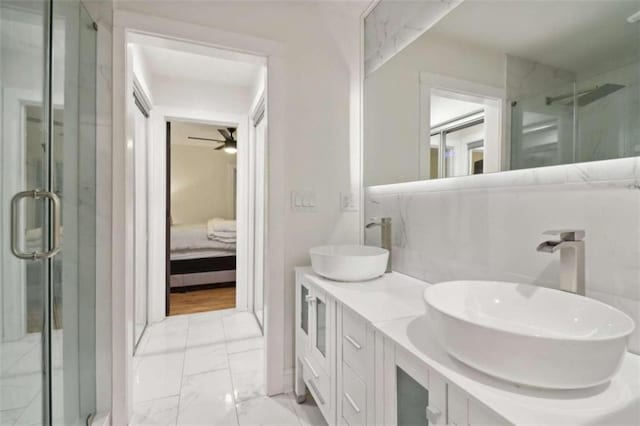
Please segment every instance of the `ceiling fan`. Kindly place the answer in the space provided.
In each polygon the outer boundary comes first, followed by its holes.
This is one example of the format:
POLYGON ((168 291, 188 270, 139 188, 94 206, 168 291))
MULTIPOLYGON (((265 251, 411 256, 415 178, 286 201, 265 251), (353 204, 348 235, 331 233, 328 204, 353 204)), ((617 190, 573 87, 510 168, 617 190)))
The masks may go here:
POLYGON ((236 128, 229 127, 225 129, 217 129, 224 139, 224 140, 215 139, 190 136, 188 136, 188 139, 195 140, 201 140, 212 141, 221 143, 215 150, 223 149, 225 153, 231 154, 235 154, 237 151, 237 141, 235 137, 236 128))

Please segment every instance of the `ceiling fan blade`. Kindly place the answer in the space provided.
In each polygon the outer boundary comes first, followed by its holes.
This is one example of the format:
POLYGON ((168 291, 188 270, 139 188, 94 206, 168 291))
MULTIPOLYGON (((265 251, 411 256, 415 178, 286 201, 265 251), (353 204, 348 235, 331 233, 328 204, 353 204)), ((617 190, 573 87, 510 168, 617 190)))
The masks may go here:
POLYGON ((220 150, 224 148, 225 146, 226 148, 226 144, 223 144, 215 148, 213 149, 215 150, 220 150))
POLYGON ((218 132, 223 136, 225 140, 229 140, 232 139, 231 135, 227 129, 218 129, 218 132))
POLYGON ((188 136, 188 139, 195 140, 212 141, 224 143, 226 141, 222 140, 221 140, 209 138, 196 137, 188 136))

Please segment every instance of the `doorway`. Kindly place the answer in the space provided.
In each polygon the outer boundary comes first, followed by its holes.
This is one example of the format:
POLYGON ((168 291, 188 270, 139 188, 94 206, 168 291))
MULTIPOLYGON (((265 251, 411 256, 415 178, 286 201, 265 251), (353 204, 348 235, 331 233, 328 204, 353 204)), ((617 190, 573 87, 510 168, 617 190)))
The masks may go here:
POLYGON ((459 79, 421 71, 420 76, 420 174, 423 179, 433 179, 491 173, 501 170, 501 165, 505 158, 502 125, 504 118, 505 90, 459 79))
POLYGON ((237 126, 219 126, 201 123, 174 120, 167 122, 167 172, 168 180, 167 203, 169 207, 167 220, 169 240, 167 256, 168 266, 166 309, 168 315, 179 315, 236 308, 237 242, 237 155, 238 151, 237 126))
MULTIPOLYGON (((264 319, 265 229, 268 144, 267 137, 268 106, 266 88, 267 69, 265 58, 164 39, 156 36, 131 34, 127 49, 131 67, 129 77, 140 89, 149 103, 147 122, 147 223, 134 222, 134 239, 147 247, 147 324, 134 350, 133 412, 142 411, 149 401, 166 401, 188 390, 187 380, 198 380, 203 390, 214 377, 231 377, 232 406, 266 395, 266 367, 263 329, 264 319), (160 363, 172 366, 161 370, 155 368, 160 363), (138 230, 146 234, 146 238, 137 238, 138 230), (153 386, 159 379, 163 386, 153 386)), ((234 415, 227 405, 217 407, 207 405, 199 408, 197 413, 210 413, 205 419, 181 407, 176 410, 178 422, 205 422, 219 415, 234 415)), ((127 105, 129 117, 141 117, 134 98, 130 97, 127 105)), ((144 265, 144 257, 134 248, 134 264, 144 265)), ((132 206, 139 206, 138 192, 134 190, 132 206)), ((145 176, 133 169, 129 176, 145 176)), ((134 160, 130 166, 139 167, 134 160)))
MULTIPOLYGON (((181 23, 169 19, 122 12, 114 16, 114 77, 114 139, 112 176, 114 189, 114 204, 120 213, 114 216, 111 237, 125 244, 125 251, 113 251, 113 281, 131 283, 131 221, 129 213, 132 202, 129 192, 132 173, 125 173, 126 165, 131 163, 131 152, 127 148, 131 130, 126 124, 131 106, 124 96, 131 91, 133 69, 131 45, 144 41, 160 47, 173 47, 186 53, 208 53, 214 51, 228 59, 258 63, 263 66, 263 77, 255 89, 264 95, 266 108, 270 122, 284 114, 280 106, 285 95, 282 83, 285 78, 282 56, 282 44, 270 40, 181 23)), ((282 231, 279 217, 270 217, 269 222, 269 234, 265 232, 264 331, 264 349, 261 365, 263 372, 261 386, 268 395, 275 395, 286 389, 286 374, 283 365, 285 359, 282 331, 285 327, 284 274, 283 254, 281 248, 282 231)), ((192 102, 166 107, 159 104, 168 97, 153 97, 154 107, 150 116, 150 136, 155 142, 149 146, 149 182, 162 186, 149 191, 149 211, 164 210, 166 193, 166 121, 177 119, 208 123, 215 116, 211 124, 238 124, 238 133, 249 139, 250 114, 224 113, 218 109, 212 115, 206 110, 219 96, 203 96, 209 93, 193 87, 178 91, 172 83, 163 86, 181 96, 168 96, 175 100, 189 92, 202 103, 196 105, 192 102)), ((148 307, 149 331, 159 324, 168 325, 182 316, 165 317, 166 280, 166 231, 165 214, 149 216, 149 303, 148 307)), ((122 350, 115 350, 113 392, 124 396, 133 384, 133 378, 129 373, 134 365, 142 367, 133 356, 132 339, 126 330, 131 321, 132 285, 114 288, 114 299, 123 303, 114 303, 114 345, 122 350)), ((275 164, 270 171, 269 185, 275 185, 283 179, 284 152, 280 149, 268 149, 268 163, 275 164)), ((127 414, 135 404, 135 389, 132 396, 114 406, 113 417, 118 423, 128 422, 127 414)), ((246 191, 241 170, 242 163, 248 164, 248 160, 239 154, 238 161, 238 207, 242 205, 241 191, 246 191)), ((267 197, 265 211, 281 210, 286 203, 278 197, 267 197)), ((244 269, 247 276, 242 277, 242 268, 238 268, 237 282, 250 279, 250 268, 244 269)), ((242 248, 243 238, 238 237, 238 255, 242 252, 251 253, 248 247, 242 248)), ((238 236, 247 220, 242 221, 239 208, 238 236)), ((237 297, 237 306, 248 306, 248 300, 237 297)), ((152 333, 145 332, 140 343, 149 345, 151 341, 145 338, 152 333)), ((251 310, 247 307, 243 317, 248 316, 257 322, 251 310)), ((163 376, 173 374, 168 369, 163 369, 163 376)), ((266 134, 280 133, 270 127, 266 134)), ((191 315, 213 315, 209 313, 191 315)))

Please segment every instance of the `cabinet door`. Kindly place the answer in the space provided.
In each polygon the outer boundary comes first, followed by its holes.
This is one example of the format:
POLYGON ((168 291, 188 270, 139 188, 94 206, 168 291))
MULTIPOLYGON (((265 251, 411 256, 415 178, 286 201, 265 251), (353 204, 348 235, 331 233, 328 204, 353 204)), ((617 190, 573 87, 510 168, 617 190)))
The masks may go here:
POLYGON ((309 302, 311 295, 309 286, 302 281, 300 284, 299 298, 298 302, 300 307, 299 311, 299 315, 297 319, 297 327, 308 339, 310 327, 310 304, 309 302))
POLYGON ((297 356, 301 357, 305 354, 309 353, 311 345, 310 343, 312 331, 311 318, 311 297, 312 289, 311 285, 306 282, 302 276, 296 276, 296 283, 295 308, 295 344, 297 356))
POLYGON ((396 382, 397 426, 407 426, 428 425, 429 423, 426 414, 426 410, 429 404, 429 391, 400 367, 396 367, 396 382))
POLYGON ((312 308, 311 313, 312 318, 310 323, 312 327, 311 340, 312 346, 311 350, 316 360, 327 373, 329 369, 330 337, 331 321, 330 308, 327 297, 323 292, 313 289, 311 301, 312 308))
POLYGON ((384 425, 408 426, 423 425, 446 425, 447 412, 446 401, 446 383, 435 373, 432 381, 432 373, 422 362, 395 346, 392 342, 385 341, 384 356, 389 358, 384 363, 385 377, 384 382, 391 384, 384 391, 384 425))

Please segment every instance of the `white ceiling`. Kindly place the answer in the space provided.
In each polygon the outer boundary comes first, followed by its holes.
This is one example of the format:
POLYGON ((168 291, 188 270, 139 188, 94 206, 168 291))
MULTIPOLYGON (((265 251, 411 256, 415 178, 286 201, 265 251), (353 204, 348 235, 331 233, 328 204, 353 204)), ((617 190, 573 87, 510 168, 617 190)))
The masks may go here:
POLYGON ((484 105, 440 96, 431 95, 430 114, 432 127, 439 124, 465 114, 481 110, 484 108, 484 105))
POLYGON ((238 87, 252 87, 258 78, 262 65, 254 63, 236 61, 217 57, 176 50, 162 47, 139 44, 138 46, 146 66, 152 75, 186 80, 207 82, 238 87))
POLYGON ((625 19, 640 9, 640 1, 622 1, 616 0, 596 1, 504 1, 466 0, 423 36, 436 33, 446 37, 526 58, 571 71, 580 72, 603 61, 619 60, 623 57, 638 56, 638 39, 640 32, 640 24, 629 24, 625 19))

